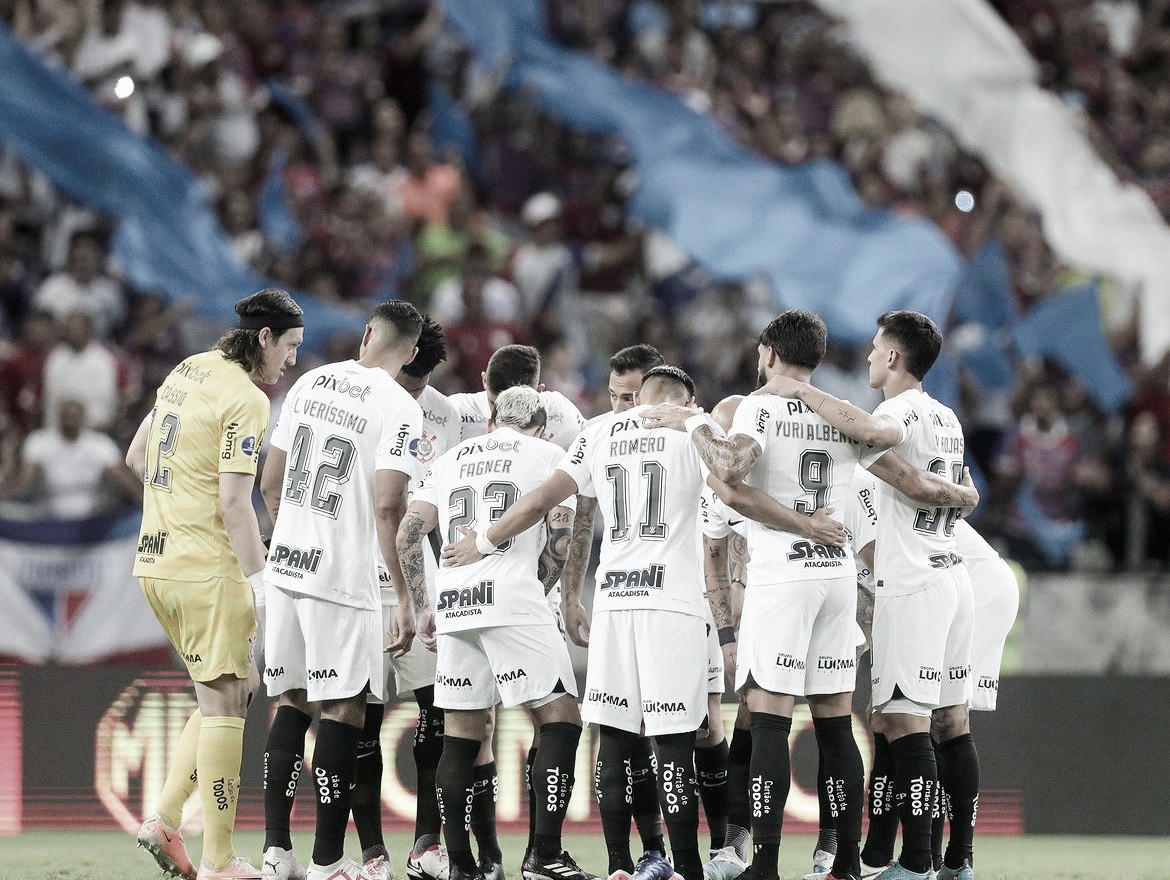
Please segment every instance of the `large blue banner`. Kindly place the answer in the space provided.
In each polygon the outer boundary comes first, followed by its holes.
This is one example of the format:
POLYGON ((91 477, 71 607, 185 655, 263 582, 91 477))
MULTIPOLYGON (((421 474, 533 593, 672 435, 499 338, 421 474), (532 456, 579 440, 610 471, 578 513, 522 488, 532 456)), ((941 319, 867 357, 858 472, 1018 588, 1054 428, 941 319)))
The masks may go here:
MULTIPOLYGON (((138 289, 162 291, 172 297, 195 295, 201 314, 233 322, 235 301, 270 283, 238 262, 197 178, 151 139, 132 133, 117 117, 102 110, 73 78, 45 63, 0 24, 0 141, 69 195, 120 221, 113 251, 129 282, 138 289)), ((348 311, 296 294, 306 313, 306 343, 318 348, 332 332, 343 329, 360 330, 363 320, 348 311)))
POLYGON ((631 148, 638 176, 638 190, 631 206, 634 216, 672 236, 684 250, 717 276, 736 279, 765 273, 773 283, 779 306, 809 307, 822 315, 835 336, 860 342, 873 336, 875 316, 891 308, 915 308, 944 323, 962 259, 939 229, 929 222, 865 208, 841 167, 824 161, 790 168, 763 160, 735 144, 711 118, 698 114, 672 95, 627 80, 583 54, 567 51, 549 41, 535 0, 443 0, 447 14, 484 63, 498 70, 509 64, 505 84, 532 94, 545 110, 573 128, 620 135, 631 148))

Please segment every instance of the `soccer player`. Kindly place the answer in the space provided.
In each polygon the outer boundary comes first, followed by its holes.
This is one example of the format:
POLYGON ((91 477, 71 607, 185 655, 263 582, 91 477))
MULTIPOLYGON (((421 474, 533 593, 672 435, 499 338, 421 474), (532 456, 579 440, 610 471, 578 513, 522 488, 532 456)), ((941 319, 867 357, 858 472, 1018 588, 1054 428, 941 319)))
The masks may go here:
MULTIPOLYGON (((746 877, 776 880, 783 815, 791 780, 788 740, 796 697, 807 697, 837 808, 838 849, 830 877, 847 878, 858 874, 863 776, 861 758, 852 731, 851 701, 855 678, 856 569, 848 549, 821 546, 792 531, 769 531, 753 523, 749 531, 749 583, 741 620, 735 682, 749 708, 753 747, 750 766, 754 852, 746 877)), ((737 485, 751 474, 750 484, 785 505, 810 514, 819 509, 842 510, 853 472, 864 450, 858 442, 831 428, 811 409, 769 394, 744 399, 735 414, 729 439, 717 439, 705 419, 671 425, 689 429, 699 453, 717 479, 737 485)), ((758 348, 761 379, 778 373, 806 381, 823 358, 828 338, 822 321, 809 311, 789 310, 776 317, 761 334, 758 348)), ((661 410, 650 410, 647 419, 657 418, 661 410)))
MULTIPOLYGON (((474 780, 473 765, 487 731, 488 711, 500 700, 506 706, 523 705, 532 711, 540 730, 533 770, 538 805, 534 846, 524 856, 522 871, 525 880, 592 880, 562 848, 561 831, 574 781, 573 766, 582 728, 572 662, 544 593, 559 577, 571 530, 572 504, 552 507, 541 526, 535 520, 469 568, 440 568, 437 581, 435 702, 445 713, 443 748, 437 771, 439 798, 443 811, 451 880, 484 877, 472 856, 469 834, 474 780)), ((539 439, 545 415, 540 396, 533 388, 519 386, 504 391, 495 399, 489 436, 467 439, 439 458, 415 495, 398 535, 404 570, 413 590, 424 589, 423 540, 434 527, 453 540, 461 529, 477 523, 482 528, 541 485, 563 454, 555 445, 539 439)))
MULTIPOLYGON (((971 659, 973 604, 970 578, 955 545, 954 526, 962 511, 963 486, 945 487, 924 507, 897 491, 913 469, 926 469, 958 482, 967 478, 963 463, 964 439, 956 414, 922 391, 922 381, 941 349, 942 335, 930 317, 911 311, 894 311, 881 315, 868 362, 870 386, 881 389, 885 399, 872 414, 800 381, 777 382, 777 392, 802 401, 838 430, 875 448, 863 465, 891 449, 911 467, 900 466, 880 484, 878 534, 875 553, 876 599, 873 629, 873 705, 883 724, 893 760, 896 795, 904 797, 900 809, 904 845, 898 860, 876 876, 884 880, 926 880, 931 874, 931 821, 939 783, 939 769, 930 735, 933 711, 950 708, 967 702, 971 659)), ((978 765, 973 749, 957 749, 950 769, 961 791, 978 790, 978 765)))
POLYGON ((324 365, 303 375, 289 392, 275 430, 260 487, 275 523, 268 564, 265 678, 269 693, 280 698, 266 753, 267 768, 280 785, 267 785, 265 864, 276 877, 300 875, 287 829, 294 786, 284 784, 291 774, 279 764, 293 760, 314 706, 319 705, 321 715, 313 764, 313 784, 317 795, 316 834, 307 880, 356 880, 367 877, 363 867, 343 854, 359 742, 366 718, 367 690, 384 699, 382 615, 376 559, 380 553, 399 597, 388 650, 406 653, 414 636, 414 610, 424 614, 430 609, 425 591, 408 596, 398 559, 395 539, 414 466, 409 444, 421 435, 422 414, 417 402, 393 379, 414 355, 423 317, 408 302, 392 301, 377 306, 366 326, 358 359, 324 365))
POLYGON ((547 423, 543 438, 567 450, 586 422, 576 406, 561 393, 538 387, 540 375, 540 354, 532 346, 514 344, 501 347, 492 355, 482 376, 484 391, 454 394, 448 398, 460 415, 462 429, 461 439, 485 435, 492 406, 497 395, 511 386, 526 385, 538 389, 547 417, 547 423))
POLYGON ((126 464, 144 476, 142 531, 133 570, 168 639, 185 662, 199 703, 182 733, 155 813, 144 821, 137 838, 165 872, 192 880, 242 880, 260 877, 260 871, 235 854, 232 839, 239 785, 244 720, 249 697, 249 679, 256 681, 251 646, 255 631, 256 601, 262 601, 265 552, 252 502, 258 454, 269 420, 269 399, 253 383, 274 384, 294 362, 303 336, 303 311, 285 291, 267 288, 237 302, 238 325, 219 340, 216 349, 188 357, 172 371, 157 391, 155 408, 139 428, 127 451, 126 464), (204 815, 203 855, 197 872, 179 833, 182 806, 197 784, 204 815))
POLYGON ((974 605, 969 704, 958 704, 932 712, 931 734, 936 746, 939 775, 950 832, 946 852, 942 853, 941 822, 934 843, 933 863, 939 880, 974 880, 973 861, 973 840, 979 792, 978 758, 970 726, 969 711, 994 711, 996 707, 1001 661, 1006 639, 1015 621, 1019 605, 1019 584, 1014 571, 973 527, 961 520, 955 523, 956 552, 963 558, 971 579, 974 605))
MULTIPOLYGON (((447 880, 447 854, 440 841, 442 823, 436 793, 435 774, 442 749, 444 711, 434 705, 435 655, 418 639, 401 658, 387 653, 388 663, 392 665, 399 698, 413 694, 420 710, 412 749, 418 779, 414 842, 407 860, 407 875, 414 880, 447 880)), ((429 383, 431 373, 446 357, 445 339, 439 325, 427 317, 420 335, 417 356, 399 372, 398 381, 419 403, 423 413, 423 436, 411 442, 411 451, 416 463, 416 473, 411 485, 411 493, 417 492, 429 467, 439 456, 459 443, 461 430, 459 415, 449 400, 429 383)), ((381 842, 381 771, 380 732, 385 706, 372 702, 367 707, 367 719, 359 761, 358 784, 354 794, 355 824, 368 826, 371 839, 375 834, 381 842), (363 817, 359 823, 359 795, 363 817), (363 763, 372 766, 364 773, 363 763)), ((438 570, 436 553, 428 548, 424 555, 426 585, 433 608, 435 600, 435 580, 438 570)), ((394 590, 382 589, 384 624, 389 624, 397 594, 394 590)), ((369 874, 369 859, 379 857, 382 852, 363 852, 369 874)), ((431 534, 434 550, 438 550, 437 533, 431 534)))
MULTIPOLYGON (((482 374, 484 391, 451 395, 448 399, 460 414, 461 440, 484 435, 487 430, 487 421, 496 396, 508 388, 524 385, 538 389, 546 414, 546 423, 542 438, 567 450, 585 424, 584 418, 572 402, 558 392, 543 389, 539 384, 541 363, 539 352, 531 346, 513 344, 500 347, 490 358, 486 370, 482 374)), ((476 762, 476 788, 472 816, 472 829, 479 845, 481 861, 489 880, 502 880, 502 870, 499 866, 500 850, 495 835, 495 793, 498 788, 491 732, 483 738, 483 748, 476 762)), ((529 798, 529 847, 534 831, 535 793, 531 784, 531 762, 538 746, 534 740, 527 757, 525 783, 529 798)), ((561 599, 559 586, 549 590, 547 598, 556 616, 560 614, 561 599)), ((494 729, 494 711, 490 713, 489 726, 494 729)))
MULTIPOLYGON (((628 798, 609 798, 599 805, 609 862, 608 872, 635 870, 630 846, 630 821, 632 817, 638 829, 644 852, 664 850, 664 845, 651 743, 646 737, 639 737, 630 758, 628 788, 628 798)), ((562 579, 562 614, 566 632, 577 646, 588 647, 589 615, 581 602, 580 596, 592 550, 597 501, 595 497, 580 495, 578 499, 571 544, 562 579)), ((635 407, 645 372, 665 362, 656 347, 642 343, 621 349, 610 358, 609 395, 612 412, 624 412, 635 407)), ((583 430, 605 419, 605 414, 591 420, 583 430)), ((709 767, 713 782, 718 779, 718 767, 709 767)), ((717 790, 712 786, 701 791, 709 795, 717 790)), ((716 742, 722 741, 721 725, 716 732, 719 736, 716 742)))
MULTIPOLYGON (((696 521, 704 477, 698 455, 685 438, 669 432, 650 432, 642 426, 642 407, 607 416, 594 431, 579 435, 566 457, 543 485, 520 500, 497 522, 442 548, 444 564, 457 565, 473 561, 536 522, 569 495, 595 493, 604 518, 600 579, 590 639, 585 720, 602 725, 597 774, 600 799, 625 796, 626 764, 639 731, 655 739, 659 766, 659 797, 677 869, 685 880, 701 880, 702 866, 698 845, 698 795, 693 756, 696 734, 706 714, 706 638, 701 573, 695 547, 696 521)), ((693 399, 693 382, 681 369, 663 366, 647 371, 640 394, 643 401, 685 403, 693 399)), ((675 871, 663 852, 653 852, 642 858, 633 875, 640 880, 667 880, 675 871)))

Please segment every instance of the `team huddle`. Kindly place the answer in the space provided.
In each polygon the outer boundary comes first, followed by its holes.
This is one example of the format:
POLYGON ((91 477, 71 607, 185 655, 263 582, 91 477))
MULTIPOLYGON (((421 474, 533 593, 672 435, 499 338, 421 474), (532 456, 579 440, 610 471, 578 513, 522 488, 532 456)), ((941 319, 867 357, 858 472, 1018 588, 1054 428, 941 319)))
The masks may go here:
POLYGON ((166 872, 193 880, 387 880, 393 876, 381 826, 381 726, 390 688, 420 707, 413 751, 419 784, 414 843, 405 866, 411 880, 503 880, 503 856, 495 833, 495 707, 528 708, 536 728, 526 767, 530 832, 521 867, 524 880, 595 880, 561 844, 583 724, 598 725, 596 792, 611 880, 775 880, 791 774, 788 739, 797 698, 809 703, 819 754, 820 831, 809 878, 971 879, 979 776, 967 711, 994 708, 1000 657, 1019 600, 1013 572, 961 518, 979 502, 963 463, 964 437, 956 415, 921 389, 943 339, 930 318, 907 310, 882 315, 869 360, 870 382, 886 399, 870 414, 809 384, 827 346, 824 322, 807 310, 784 311, 759 334, 759 388, 703 412, 692 379, 645 344, 625 348, 610 359, 611 412, 587 422, 568 399, 541 386, 537 350, 513 344, 495 351, 483 375, 484 391, 445 397, 428 384, 445 353, 442 329, 405 302, 385 302, 370 317, 357 358, 309 370, 289 390, 272 435, 259 486, 275 527, 266 551, 249 501, 268 412, 254 381, 272 383, 295 361, 301 310, 282 291, 263 291, 236 304, 241 323, 213 351, 188 358, 168 377, 126 457, 147 489, 136 575, 195 684, 199 707, 184 730, 155 813, 143 823, 138 839, 166 872), (278 704, 264 754, 265 843, 261 870, 235 854, 232 843, 244 719, 257 672, 250 659, 257 620, 263 636, 264 683, 278 704), (307 869, 293 853, 289 821, 313 718, 319 718, 310 779, 316 799, 316 832, 307 869), (870 648, 874 758, 868 794, 851 718, 858 660, 870 648), (203 860, 194 866, 178 832, 184 800, 198 787, 206 818, 203 860), (580 600, 600 514, 600 544, 591 614, 580 600), (726 681, 740 702, 730 744, 719 714, 726 681), (585 687, 580 694, 565 638, 588 648, 585 687), (360 861, 345 856, 345 833, 352 815, 362 851, 360 861), (700 811, 711 835, 706 859, 699 848, 700 811), (633 858, 631 820, 644 855, 633 858))

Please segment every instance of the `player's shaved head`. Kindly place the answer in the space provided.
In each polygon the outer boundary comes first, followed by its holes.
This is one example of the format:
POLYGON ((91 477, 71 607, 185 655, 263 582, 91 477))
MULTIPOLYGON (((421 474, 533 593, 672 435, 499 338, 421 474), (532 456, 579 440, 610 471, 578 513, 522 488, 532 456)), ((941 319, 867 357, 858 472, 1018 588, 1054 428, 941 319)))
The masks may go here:
POLYGON ((412 304, 399 300, 389 300, 378 305, 374 310, 368 324, 374 331, 375 338, 387 345, 413 348, 417 343, 424 321, 423 316, 412 304))
POLYGON ((694 383, 690 376, 680 368, 666 365, 661 365, 648 370, 644 376, 639 396, 639 403, 653 405, 664 403, 686 405, 694 400, 694 383))
POLYGON ((722 400, 712 409, 710 414, 714 421, 722 428, 725 433, 729 433, 734 416, 741 402, 745 399, 745 395, 730 395, 722 400))
POLYGON ((524 385, 535 387, 539 382, 541 361, 538 350, 529 345, 511 344, 497 349, 490 358, 484 375, 485 389, 492 398, 508 388, 524 385))

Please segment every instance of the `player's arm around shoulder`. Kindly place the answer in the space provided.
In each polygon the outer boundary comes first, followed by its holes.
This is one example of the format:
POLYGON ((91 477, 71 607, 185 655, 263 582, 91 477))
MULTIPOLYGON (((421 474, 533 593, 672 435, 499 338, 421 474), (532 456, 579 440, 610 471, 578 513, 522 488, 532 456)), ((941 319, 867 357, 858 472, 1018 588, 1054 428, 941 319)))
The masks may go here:
POLYGON ((523 495, 499 520, 492 524, 481 534, 471 529, 461 528, 462 537, 458 541, 444 545, 441 551, 441 565, 448 566, 468 565, 481 559, 505 541, 526 530, 541 520, 556 506, 578 491, 578 486, 574 479, 564 471, 557 468, 539 487, 523 495))
POLYGON ((717 424, 699 408, 665 403, 649 407, 641 414, 643 426, 650 429, 668 428, 683 431, 687 433, 704 464, 716 478, 730 485, 738 484, 745 478, 762 455, 762 447, 755 437, 734 431, 732 437, 725 437, 717 424))
POLYGON ((805 515, 781 503, 763 491, 743 483, 729 485, 720 481, 711 473, 706 482, 726 505, 742 515, 771 528, 799 534, 821 544, 844 547, 846 540, 844 525, 831 517, 833 510, 829 508, 820 508, 810 515, 805 515))
POLYGON ((960 484, 953 483, 944 476, 912 466, 894 452, 888 451, 867 467, 869 471, 913 501, 933 506, 959 508, 965 517, 979 504, 980 496, 972 481, 968 467, 964 467, 960 484))
POLYGON ((784 376, 772 376, 765 385, 755 391, 752 395, 773 394, 783 397, 798 399, 826 421, 847 436, 878 449, 886 449, 905 440, 905 426, 893 415, 879 411, 870 413, 845 400, 836 397, 808 383, 784 376))

